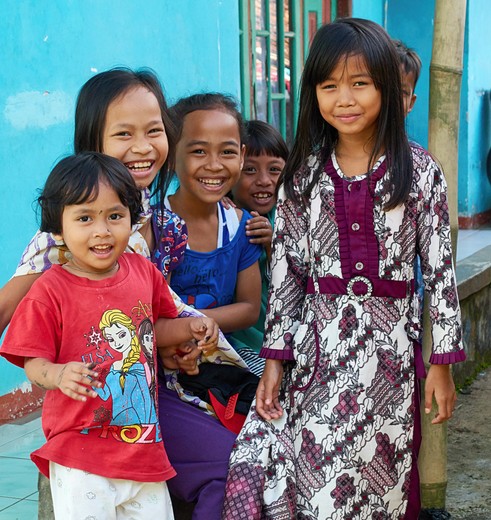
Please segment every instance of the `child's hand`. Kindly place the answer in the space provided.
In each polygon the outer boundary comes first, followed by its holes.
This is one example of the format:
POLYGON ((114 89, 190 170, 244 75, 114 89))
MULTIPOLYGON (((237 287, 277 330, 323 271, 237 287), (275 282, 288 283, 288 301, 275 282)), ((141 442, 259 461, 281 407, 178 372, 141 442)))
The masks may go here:
POLYGON ((93 370, 96 364, 86 364, 78 362, 71 362, 64 364, 54 364, 51 369, 54 384, 62 393, 75 400, 82 401, 86 401, 88 397, 95 398, 98 394, 90 387, 102 388, 102 383, 96 380, 100 373, 93 370))
POLYGON ((203 352, 209 353, 216 349, 218 344, 219 330, 218 324, 211 318, 205 316, 193 319, 190 323, 190 331, 192 336, 197 342, 198 349, 203 352))
POLYGON ((283 368, 281 360, 271 359, 267 359, 262 377, 260 379, 256 393, 256 410, 261 417, 266 420, 279 419, 283 414, 283 410, 279 402, 279 391, 283 375, 283 368))
POLYGON ((195 340, 190 340, 190 341, 174 346, 159 348, 160 357, 165 368, 173 370, 179 370, 191 375, 195 375, 199 373, 199 370, 197 360, 201 354, 201 350, 198 349, 195 340))
POLYGON ((178 369, 184 372, 189 375, 197 375, 199 372, 197 361, 201 354, 201 350, 197 348, 195 341, 189 341, 184 344, 180 345, 176 350, 176 354, 174 356, 174 360, 178 369))
POLYGON ((426 379, 425 390, 425 413, 430 414, 432 407, 433 397, 435 398, 438 409, 436 416, 431 422, 433 424, 440 424, 452 417, 457 397, 455 387, 450 369, 450 365, 431 365, 426 379))
POLYGON ((222 206, 227 210, 231 208, 231 207, 236 208, 236 205, 230 198, 225 196, 220 201, 222 206))
POLYGON ((97 366, 93 363, 70 362, 65 364, 54 363, 44 358, 25 358, 24 363, 24 367, 26 374, 30 381, 42 388, 48 390, 60 389, 67 396, 75 400, 82 401, 86 401, 88 397, 95 398, 98 394, 90 387, 99 388, 103 386, 101 382, 97 380, 99 373, 93 370, 97 366))
POLYGON ((248 220, 246 226, 246 234, 250 237, 250 243, 259 244, 265 247, 271 246, 273 231, 271 224, 267 218, 263 216, 259 215, 259 213, 255 211, 250 211, 253 218, 248 220))

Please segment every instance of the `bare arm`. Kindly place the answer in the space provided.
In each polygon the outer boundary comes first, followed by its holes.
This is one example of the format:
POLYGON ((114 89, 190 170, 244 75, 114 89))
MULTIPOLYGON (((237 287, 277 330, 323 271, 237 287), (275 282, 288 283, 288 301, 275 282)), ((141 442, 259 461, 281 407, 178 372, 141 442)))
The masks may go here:
POLYGON ((159 350, 170 347, 174 349, 176 345, 182 344, 190 340, 196 340, 197 346, 202 350, 209 350, 215 348, 217 344, 219 331, 217 323, 212 319, 205 316, 203 317, 177 318, 159 318, 154 326, 156 334, 156 339, 159 350))
POLYGON ((43 389, 50 390, 58 389, 70 398, 80 401, 86 401, 88 397, 94 398, 98 395, 91 387, 93 386, 99 388, 103 385, 97 380, 98 374, 94 369, 94 365, 77 362, 71 362, 64 364, 59 364, 53 363, 44 358, 26 358, 24 364, 24 369, 27 376, 30 381, 43 389))
POLYGON ((41 274, 33 274, 31 275, 17 276, 8 281, 0 290, 0 335, 2 334, 9 323, 15 310, 22 299, 27 293, 33 284, 41 274))
POLYGON ((234 303, 210 309, 200 309, 200 311, 216 320, 221 330, 226 333, 235 331, 247 328, 255 324, 259 316, 261 297, 261 280, 259 266, 257 260, 253 265, 239 272, 236 288, 235 299, 234 303))

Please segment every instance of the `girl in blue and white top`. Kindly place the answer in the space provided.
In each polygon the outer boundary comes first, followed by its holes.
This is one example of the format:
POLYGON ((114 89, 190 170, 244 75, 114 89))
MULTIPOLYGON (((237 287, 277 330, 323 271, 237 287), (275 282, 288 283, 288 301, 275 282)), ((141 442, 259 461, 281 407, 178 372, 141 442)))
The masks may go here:
POLYGON ((243 122, 234 99, 219 93, 204 93, 184 98, 171 108, 171 114, 177 127, 176 170, 179 186, 175 194, 167 198, 167 208, 185 218, 188 229, 188 244, 183 262, 174 270, 171 286, 184 302, 215 318, 225 333, 245 328, 254 323, 258 316, 261 284, 258 262, 261 252, 260 246, 251 243, 246 233, 246 225, 251 216, 247 211, 234 208, 225 209, 219 202, 231 189, 239 179, 244 159, 243 122))
MULTIPOLYGON (((188 245, 182 262, 173 272, 170 286, 183 301, 215 319, 225 334, 249 327, 257 321, 261 302, 261 280, 258 262, 262 249, 259 245, 251 243, 246 232, 246 225, 251 216, 247 211, 234 208, 225 209, 220 202, 239 178, 244 159, 243 121, 234 99, 223 94, 205 93, 181 99, 170 111, 177 128, 177 139, 175 168, 179 183, 177 191, 166 199, 168 208, 186 220, 188 231, 188 245)), ((192 405, 187 405, 178 399, 175 392, 161 386, 159 394, 159 413, 161 421, 170 421, 178 427, 163 432, 164 443, 178 475, 169 481, 170 491, 182 500, 196 502, 193 519, 220 519, 229 457, 236 436, 215 419, 192 405)))

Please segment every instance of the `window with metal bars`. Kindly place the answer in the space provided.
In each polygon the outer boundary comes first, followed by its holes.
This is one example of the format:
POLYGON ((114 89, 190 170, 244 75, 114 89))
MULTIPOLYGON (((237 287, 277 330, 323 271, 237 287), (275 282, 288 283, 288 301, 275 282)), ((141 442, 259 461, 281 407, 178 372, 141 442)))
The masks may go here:
POLYGON ((339 16, 349 16, 351 12, 351 0, 240 0, 241 93, 244 116, 248 119, 259 119, 269 122, 280 131, 288 143, 292 143, 298 112, 298 87, 303 66, 312 37, 320 26, 339 16))

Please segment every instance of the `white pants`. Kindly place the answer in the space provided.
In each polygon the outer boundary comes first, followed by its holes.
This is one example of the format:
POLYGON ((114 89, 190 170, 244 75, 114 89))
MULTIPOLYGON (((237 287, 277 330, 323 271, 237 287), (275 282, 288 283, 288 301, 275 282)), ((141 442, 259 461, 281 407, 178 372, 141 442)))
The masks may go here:
POLYGON ((50 461, 50 485, 52 493, 55 518, 59 520, 147 520, 151 519, 174 520, 171 501, 166 482, 141 482, 107 478, 80 470, 66 467, 50 461))

